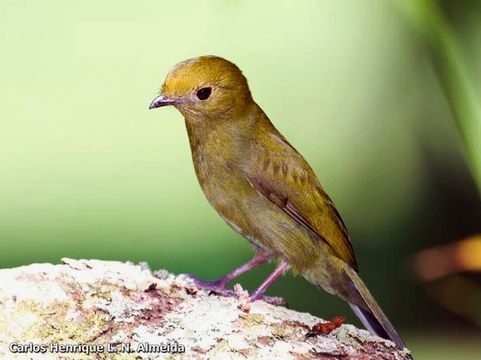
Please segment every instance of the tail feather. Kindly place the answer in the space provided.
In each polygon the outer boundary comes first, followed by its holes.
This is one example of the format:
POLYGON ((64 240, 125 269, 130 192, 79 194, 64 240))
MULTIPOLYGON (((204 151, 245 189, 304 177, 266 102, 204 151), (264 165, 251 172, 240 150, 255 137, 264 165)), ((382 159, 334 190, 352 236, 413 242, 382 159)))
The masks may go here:
POLYGON ((349 303, 350 307, 359 319, 369 332, 385 339, 388 339, 392 341, 402 350, 405 346, 403 341, 394 329, 390 323, 386 327, 387 323, 381 324, 376 318, 372 312, 363 309, 356 305, 349 303))
POLYGON ((405 344, 389 320, 375 300, 361 279, 355 271, 351 269, 346 269, 347 274, 351 280, 359 296, 356 296, 356 303, 349 302, 352 309, 366 328, 372 333, 383 338, 391 340, 401 349, 405 348, 405 344))

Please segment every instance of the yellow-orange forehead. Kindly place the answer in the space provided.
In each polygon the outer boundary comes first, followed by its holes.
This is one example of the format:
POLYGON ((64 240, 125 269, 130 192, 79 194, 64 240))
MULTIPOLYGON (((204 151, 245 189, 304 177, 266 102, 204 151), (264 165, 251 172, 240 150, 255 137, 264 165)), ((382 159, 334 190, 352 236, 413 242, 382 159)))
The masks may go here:
POLYGON ((203 56, 186 60, 176 64, 167 76, 162 88, 163 95, 171 95, 180 96, 185 95, 196 89, 206 86, 219 86, 235 88, 247 86, 246 80, 237 66, 231 62, 220 57, 212 56, 203 56))

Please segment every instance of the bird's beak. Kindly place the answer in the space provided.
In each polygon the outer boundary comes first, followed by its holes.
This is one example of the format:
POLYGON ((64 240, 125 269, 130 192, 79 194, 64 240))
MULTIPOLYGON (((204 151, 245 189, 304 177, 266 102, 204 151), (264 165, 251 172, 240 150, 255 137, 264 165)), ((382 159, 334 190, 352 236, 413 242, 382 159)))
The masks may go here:
POLYGON ((165 96, 161 94, 161 95, 158 96, 150 103, 149 108, 150 109, 156 108, 164 106, 173 105, 177 103, 177 100, 171 97, 167 96, 165 96))

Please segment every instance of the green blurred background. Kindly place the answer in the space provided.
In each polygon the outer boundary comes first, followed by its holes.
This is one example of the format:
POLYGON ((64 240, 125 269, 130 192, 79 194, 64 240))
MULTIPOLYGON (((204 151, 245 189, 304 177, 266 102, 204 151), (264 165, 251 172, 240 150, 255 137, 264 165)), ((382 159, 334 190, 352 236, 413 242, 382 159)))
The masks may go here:
MULTIPOLYGON (((294 146, 305 156, 334 200, 350 230, 363 277, 418 359, 481 359, 481 303, 479 272, 460 276, 471 288, 453 287, 456 295, 471 302, 458 314, 433 295, 431 284, 418 280, 411 262, 418 251, 481 233, 481 207, 472 168, 476 153, 467 149, 459 132, 464 106, 479 106, 481 96, 465 105, 465 83, 448 81, 460 69, 466 72, 472 90, 480 94, 481 68, 481 4, 478 0, 437 3, 430 1, 219 1, 50 1, 0 0, 0 267, 11 267, 36 262, 58 262, 61 257, 148 261, 152 267, 214 279, 252 257, 252 250, 246 241, 232 231, 207 204, 195 178, 183 119, 175 109, 146 110, 170 68, 178 61, 204 54, 220 55, 236 63, 248 78, 255 99, 294 146), (437 40, 452 35, 448 46, 437 40), (451 55, 456 66, 449 67, 451 55)), ((344 302, 317 290, 301 278, 286 275, 268 291, 286 298, 291 308, 328 318, 340 314, 359 324, 344 302)), ((275 265, 271 264, 240 278, 244 286, 253 290, 275 265)))

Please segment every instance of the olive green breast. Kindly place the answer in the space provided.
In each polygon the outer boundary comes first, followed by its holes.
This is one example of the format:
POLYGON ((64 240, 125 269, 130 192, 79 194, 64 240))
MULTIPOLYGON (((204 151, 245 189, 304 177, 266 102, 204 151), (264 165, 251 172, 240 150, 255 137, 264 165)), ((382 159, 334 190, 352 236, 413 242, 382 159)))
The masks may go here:
POLYGON ((327 246, 316 239, 277 206, 258 192, 248 180, 247 173, 250 161, 253 156, 250 139, 244 136, 240 136, 227 124, 216 130, 211 128, 204 132, 197 125, 193 129, 187 121, 187 126, 195 171, 200 185, 210 204, 229 225, 251 242, 271 253, 278 258, 285 258, 295 270, 302 272, 317 262, 322 255, 331 251, 327 246))

